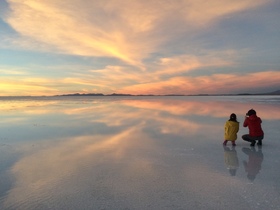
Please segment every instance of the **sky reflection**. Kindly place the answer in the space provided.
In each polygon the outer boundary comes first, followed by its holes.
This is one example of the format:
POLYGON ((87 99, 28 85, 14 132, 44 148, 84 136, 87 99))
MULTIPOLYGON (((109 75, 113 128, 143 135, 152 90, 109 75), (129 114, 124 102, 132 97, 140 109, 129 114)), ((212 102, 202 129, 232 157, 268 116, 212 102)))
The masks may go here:
MULTIPOLYGON (((1 191, 0 208, 17 208, 22 205, 24 209, 47 209, 55 206, 75 209, 94 205, 98 208, 126 207, 131 209, 135 205, 142 208, 149 204, 152 208, 152 200, 164 198, 173 199, 178 196, 183 201, 188 194, 195 200, 200 197, 206 196, 206 200, 214 199, 223 189, 219 183, 226 184, 230 176, 225 168, 222 148, 223 128, 225 122, 231 113, 235 112, 242 123, 244 113, 253 106, 265 122, 264 129, 268 134, 271 142, 263 143, 268 145, 279 137, 279 131, 270 125, 279 126, 280 117, 278 104, 253 103, 237 99, 230 101, 224 98, 194 97, 144 97, 136 98, 132 97, 118 98, 86 98, 49 99, 2 101, 0 111, 2 118, 0 125, 0 146, 1 162, 0 175, 8 180, 9 185, 0 182, 1 191), (207 184, 207 189, 202 191, 207 184)), ((240 166, 235 176, 235 188, 241 188, 247 180, 245 171, 240 166)), ((248 130, 241 128, 236 148, 240 161, 249 159, 238 146, 246 147, 248 145, 240 140, 240 136, 248 130)), ((168 204, 164 203, 162 207, 166 209, 168 204)), ((279 142, 274 148, 279 150, 279 142)))

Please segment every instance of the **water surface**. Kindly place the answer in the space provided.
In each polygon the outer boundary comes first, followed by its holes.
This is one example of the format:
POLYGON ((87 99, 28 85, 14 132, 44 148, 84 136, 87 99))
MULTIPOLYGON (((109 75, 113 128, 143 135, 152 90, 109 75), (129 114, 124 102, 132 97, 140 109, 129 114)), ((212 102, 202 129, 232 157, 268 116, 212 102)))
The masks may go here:
POLYGON ((280 149, 280 119, 280 96, 261 96, 177 97, 173 96, 167 97, 83 97, 44 97, 0 98, 0 209, 195 209, 279 209, 280 177, 279 159, 280 149), (241 135, 249 132, 242 125, 245 113, 251 108, 255 109, 263 121, 263 128, 265 132, 265 139, 261 148, 251 149, 248 143, 241 140, 241 135), (240 125, 239 137, 235 149, 230 146, 222 148, 224 124, 232 112, 237 114, 240 125))

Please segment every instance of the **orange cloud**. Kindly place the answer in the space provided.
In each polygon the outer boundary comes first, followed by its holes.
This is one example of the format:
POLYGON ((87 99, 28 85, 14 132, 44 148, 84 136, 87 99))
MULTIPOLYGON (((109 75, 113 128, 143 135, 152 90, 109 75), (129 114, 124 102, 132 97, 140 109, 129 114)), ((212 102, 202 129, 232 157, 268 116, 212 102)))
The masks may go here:
MULTIPOLYGON (((124 0, 120 1, 110 0, 97 2, 89 1, 80 2, 76 0, 63 1, 51 0, 27 0, 23 1, 15 0, 8 0, 9 10, 5 15, 4 19, 18 34, 18 38, 5 38, 5 43, 10 42, 14 48, 21 47, 27 50, 32 50, 83 56, 116 58, 124 62, 126 66, 117 66, 109 65, 102 69, 89 70, 79 67, 67 74, 66 78, 48 79, 37 78, 30 74, 28 79, 19 78, 15 79, 12 75, 23 76, 20 71, 12 70, 0 70, 0 72, 9 75, 5 80, 1 78, 1 95, 48 95, 78 92, 101 92, 107 94, 114 92, 122 92, 136 94, 192 94, 204 92, 209 93, 215 93, 231 91, 231 87, 238 92, 242 87, 254 88, 257 80, 257 74, 252 74, 254 80, 250 86, 248 74, 241 78, 233 73, 228 76, 224 74, 191 78, 187 72, 208 67, 226 67, 235 65, 240 52, 232 50, 213 52, 200 50, 200 57, 186 54, 175 57, 164 57, 146 62, 154 53, 163 51, 165 45, 184 36, 192 36, 205 27, 211 26, 222 18, 243 11, 259 7, 272 1, 254 0, 220 1, 184 0, 171 4, 168 0, 157 1, 153 0, 146 2, 139 0, 124 0)), ((275 78, 267 78, 273 86, 275 78)), ((66 73, 71 67, 62 68, 66 73)), ((259 88, 267 84, 259 83, 259 88)), ((39 67, 49 69, 54 67, 39 67)))
POLYGON ((113 66, 107 66, 103 69, 91 70, 87 73, 76 73, 71 77, 64 79, 62 83, 74 84, 87 85, 98 90, 102 89, 104 93, 109 93, 122 91, 126 87, 130 87, 135 84, 151 84, 149 85, 157 84, 163 78, 169 78, 176 77, 182 73, 187 73, 187 72, 196 70, 198 68, 228 66, 233 65, 233 61, 232 61, 228 58, 226 58, 230 56, 232 60, 236 57, 236 52, 229 52, 217 53, 213 52, 205 56, 198 57, 194 56, 188 55, 166 58, 162 58, 152 64, 146 66, 148 70, 143 71, 136 68, 129 67, 113 66))
POLYGON ((30 44, 24 44, 25 47, 30 48, 37 49, 38 45, 47 51, 77 55, 114 57, 142 68, 142 60, 150 54, 158 50, 159 46, 176 37, 180 34, 188 32, 200 26, 205 25, 218 20, 223 16, 254 8, 270 2, 271 1, 253 0, 223 1, 215 0, 210 2, 189 0, 184 0, 171 5, 169 1, 154 1, 144 2, 140 0, 131 1, 127 0, 118 1, 110 0, 103 2, 82 1, 83 3, 73 0, 67 1, 67 4, 53 0, 46 1, 42 0, 35 1, 31 0, 20 1, 16 0, 8 0, 11 12, 6 15, 5 19, 17 32, 28 38, 22 41, 26 41, 30 44), (189 27, 173 29, 173 33, 170 33, 170 28, 168 27, 178 23, 179 21, 189 27), (47 23, 47 27, 41 23, 47 23))
POLYGON ((237 57, 236 52, 227 50, 229 51, 221 52, 208 52, 206 56, 205 56, 184 55, 173 57, 161 58, 156 64, 158 65, 156 71, 153 73, 159 76, 162 75, 171 75, 169 74, 175 75, 179 73, 186 72, 200 68, 210 67, 231 66, 234 64, 234 61, 237 57))
POLYGON ((133 33, 130 33, 131 29, 126 21, 131 18, 122 13, 114 18, 108 17, 112 11, 113 14, 119 7, 109 9, 107 5, 93 3, 96 5, 80 4, 73 6, 76 4, 75 0, 69 3, 70 7, 63 5, 63 7, 55 1, 38 1, 34 2, 29 0, 21 3, 14 1, 10 1, 10 5, 12 12, 7 18, 8 23, 19 32, 24 35, 32 38, 39 42, 46 43, 59 52, 77 55, 94 56, 106 56, 119 58, 129 63, 136 63, 137 58, 144 52, 147 45, 140 44, 141 37, 135 42, 133 33), (43 27, 42 22, 48 23, 48 27, 43 27), (121 20, 123 15, 128 19, 121 20), (96 13, 96 17, 91 15, 96 13))
POLYGON ((174 77, 163 81, 147 83, 139 84, 125 87, 119 90, 121 92, 127 92, 133 94, 192 94, 207 93, 211 94, 216 93, 237 93, 244 90, 251 90, 255 88, 268 87, 278 86, 280 79, 280 72, 276 71, 270 71, 266 72, 262 72, 247 74, 216 74, 209 76, 187 77, 174 77))
POLYGON ((34 95, 32 96, 45 95, 51 95, 51 94, 56 92, 58 90, 54 88, 49 86, 53 81, 54 80, 38 79, 34 78, 32 79, 30 78, 25 80, 5 79, 0 79, 0 83, 1 95, 4 96, 18 96, 22 95, 29 96, 34 95), (41 82, 44 81, 44 83, 41 82))
POLYGON ((254 0, 246 0, 242 1, 242 0, 237 1, 225 0, 222 1, 218 0, 207 1, 199 0, 188 0, 183 2, 186 9, 188 10, 184 12, 181 10, 188 21, 192 22, 196 25, 204 25, 219 18, 227 15, 231 15, 237 12, 255 8, 268 3, 272 1, 254 0))

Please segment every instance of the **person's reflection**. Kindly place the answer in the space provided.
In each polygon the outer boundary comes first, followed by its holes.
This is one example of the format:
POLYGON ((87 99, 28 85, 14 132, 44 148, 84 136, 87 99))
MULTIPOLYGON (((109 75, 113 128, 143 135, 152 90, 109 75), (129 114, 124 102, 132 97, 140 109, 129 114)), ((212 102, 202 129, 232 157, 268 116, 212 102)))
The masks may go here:
POLYGON ((226 146, 224 146, 224 155, 225 163, 227 167, 227 169, 228 169, 231 176, 235 176, 238 168, 239 166, 239 161, 237 155, 237 150, 236 152, 235 147, 230 148, 226 146))
POLYGON ((242 150, 247 156, 248 154, 248 161, 243 161, 244 168, 246 173, 247 173, 247 177, 250 181, 254 181, 254 180, 261 169, 261 165, 263 161, 264 157, 262 152, 261 147, 258 147, 258 151, 253 147, 249 148, 242 148, 242 150))

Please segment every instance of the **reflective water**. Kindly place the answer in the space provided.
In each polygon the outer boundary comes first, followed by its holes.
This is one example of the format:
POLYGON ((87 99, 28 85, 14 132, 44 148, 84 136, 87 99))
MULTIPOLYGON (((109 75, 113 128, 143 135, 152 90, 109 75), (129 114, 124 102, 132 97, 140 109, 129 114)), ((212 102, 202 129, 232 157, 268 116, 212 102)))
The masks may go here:
POLYGON ((264 96, 174 97, 77 97, 0 98, 0 209, 172 209, 279 209, 280 177, 279 158, 280 150, 280 96, 264 96), (248 143, 241 140, 241 135, 249 131, 241 126, 245 114, 251 107, 255 109, 263 121, 263 128, 265 132, 265 139, 261 148, 250 148, 248 143), (224 124, 232 112, 236 113, 241 124, 236 147, 222 147, 224 124))

